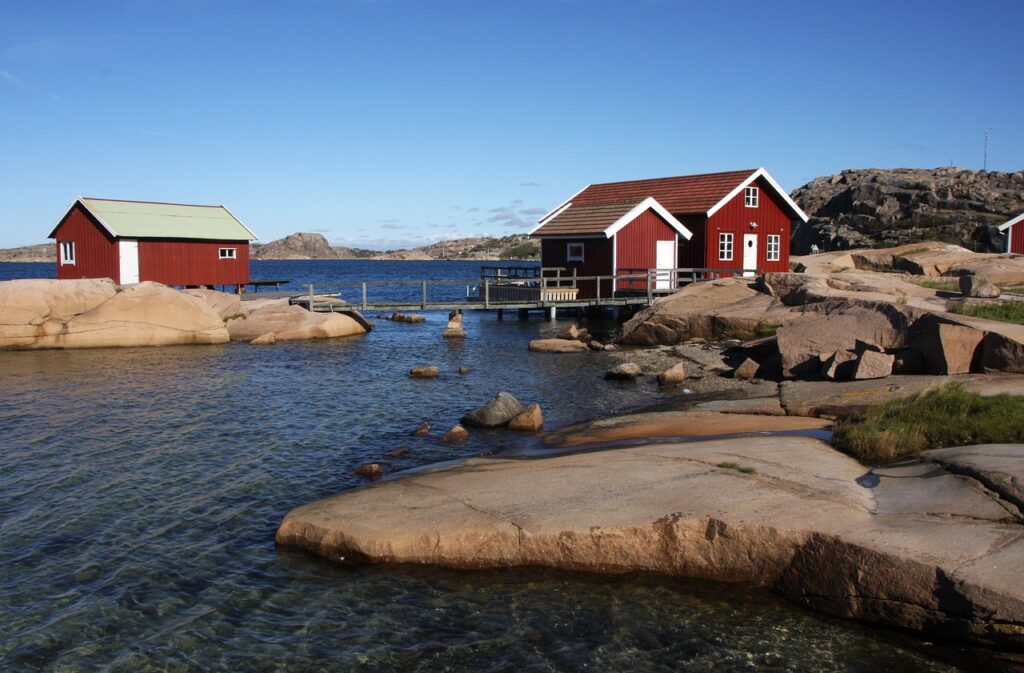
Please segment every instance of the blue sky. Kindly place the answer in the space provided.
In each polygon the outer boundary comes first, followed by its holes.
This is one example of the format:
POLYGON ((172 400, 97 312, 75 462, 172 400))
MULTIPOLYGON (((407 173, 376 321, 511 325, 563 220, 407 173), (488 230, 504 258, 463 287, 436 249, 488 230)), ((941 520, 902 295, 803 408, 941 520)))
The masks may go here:
POLYGON ((458 236, 525 232, 540 215, 588 183, 765 166, 787 190, 844 168, 958 165, 981 169, 984 129, 990 128, 989 170, 1024 170, 1024 2, 699 2, 584 0, 295 0, 275 2, 252 0, 0 0, 0 248, 41 242, 74 195, 226 205, 266 241, 297 231, 319 231, 334 243, 390 249, 458 236))

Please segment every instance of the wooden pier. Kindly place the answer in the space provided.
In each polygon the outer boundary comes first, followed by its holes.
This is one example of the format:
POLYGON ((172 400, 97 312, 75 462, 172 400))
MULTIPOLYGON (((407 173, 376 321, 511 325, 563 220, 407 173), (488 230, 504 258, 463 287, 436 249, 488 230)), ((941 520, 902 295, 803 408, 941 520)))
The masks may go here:
POLYGON ((628 307, 642 308, 692 282, 736 275, 755 275, 758 270, 685 268, 638 270, 630 269, 616 275, 578 277, 561 269, 534 267, 482 267, 482 278, 477 282, 462 280, 359 281, 307 284, 302 292, 263 292, 242 299, 254 299, 287 296, 292 304, 301 305, 315 312, 337 312, 463 310, 518 310, 522 312, 545 309, 553 318, 558 308, 628 307), (457 285, 465 288, 465 294, 452 292, 457 285))

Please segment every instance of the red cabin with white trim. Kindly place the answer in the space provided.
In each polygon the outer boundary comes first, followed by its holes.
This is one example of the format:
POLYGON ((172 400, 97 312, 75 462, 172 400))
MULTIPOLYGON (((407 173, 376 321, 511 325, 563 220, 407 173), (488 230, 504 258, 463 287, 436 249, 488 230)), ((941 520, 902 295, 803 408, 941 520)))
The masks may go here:
POLYGON ((224 207, 86 198, 79 197, 72 203, 48 237, 57 240, 57 279, 110 278, 120 284, 154 281, 174 286, 240 286, 249 282, 250 242, 257 237, 224 207))
POLYGON ((1006 252, 1020 254, 1024 254, 1024 213, 1014 218, 999 226, 999 231, 1006 235, 1006 252))
MULTIPOLYGON (((618 275, 652 269, 690 268, 731 270, 744 269, 750 276, 756 272, 789 270, 789 246, 792 221, 809 219, 764 168, 760 169, 589 185, 541 219, 531 235, 541 239, 541 266, 573 269, 577 276, 618 275)), ((580 297, 594 297, 597 289, 580 284, 580 297)), ((618 290, 637 289, 636 284, 620 281, 618 290)))

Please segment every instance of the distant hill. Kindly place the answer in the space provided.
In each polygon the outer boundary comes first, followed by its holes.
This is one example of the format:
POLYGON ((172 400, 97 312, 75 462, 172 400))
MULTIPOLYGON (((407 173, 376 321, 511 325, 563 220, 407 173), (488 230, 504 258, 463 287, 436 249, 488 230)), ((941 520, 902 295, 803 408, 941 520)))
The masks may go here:
POLYGON ((951 167, 930 169, 857 169, 817 178, 794 191, 791 196, 810 217, 810 222, 795 227, 792 237, 793 254, 806 254, 813 243, 827 250, 861 247, 893 246, 923 240, 938 240, 963 246, 976 251, 1002 252, 1005 240, 994 226, 1024 212, 1024 172, 985 172, 951 167))
POLYGON ((265 244, 252 244, 251 257, 255 259, 343 259, 366 258, 371 257, 376 252, 342 247, 332 247, 324 235, 317 233, 304 233, 300 232, 265 244))
POLYGON ((43 243, 43 244, 7 249, 0 249, 0 262, 56 262, 55 243, 43 243))

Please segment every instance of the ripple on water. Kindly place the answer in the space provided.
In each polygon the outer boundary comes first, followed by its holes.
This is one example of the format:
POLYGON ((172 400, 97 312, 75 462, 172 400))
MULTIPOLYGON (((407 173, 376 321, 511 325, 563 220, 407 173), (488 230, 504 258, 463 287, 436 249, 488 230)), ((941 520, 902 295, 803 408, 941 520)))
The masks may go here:
POLYGON ((608 362, 598 355, 537 356, 526 353, 526 341, 559 326, 467 314, 470 339, 456 345, 439 338, 446 316, 432 313, 424 325, 380 323, 371 336, 320 343, 61 352, 0 354, 0 670, 9 671, 522 671, 749 671, 953 671, 895 638, 810 615, 758 592, 643 577, 590 577, 539 570, 460 573, 424 569, 344 568, 273 546, 273 532, 290 508, 362 483, 351 470, 362 462, 382 461, 390 471, 500 450, 529 451, 537 440, 496 431, 480 431, 459 448, 438 444, 438 434, 501 389, 542 405, 549 428, 656 401, 663 395, 652 385, 612 386, 601 379, 608 362), (437 363, 444 373, 437 382, 408 379, 409 367, 437 363), (435 426, 433 437, 413 438, 409 432, 424 420, 435 426), (385 452, 403 445, 412 449, 405 459, 386 459, 385 452), (461 364, 472 370, 463 377, 454 372, 461 364))

